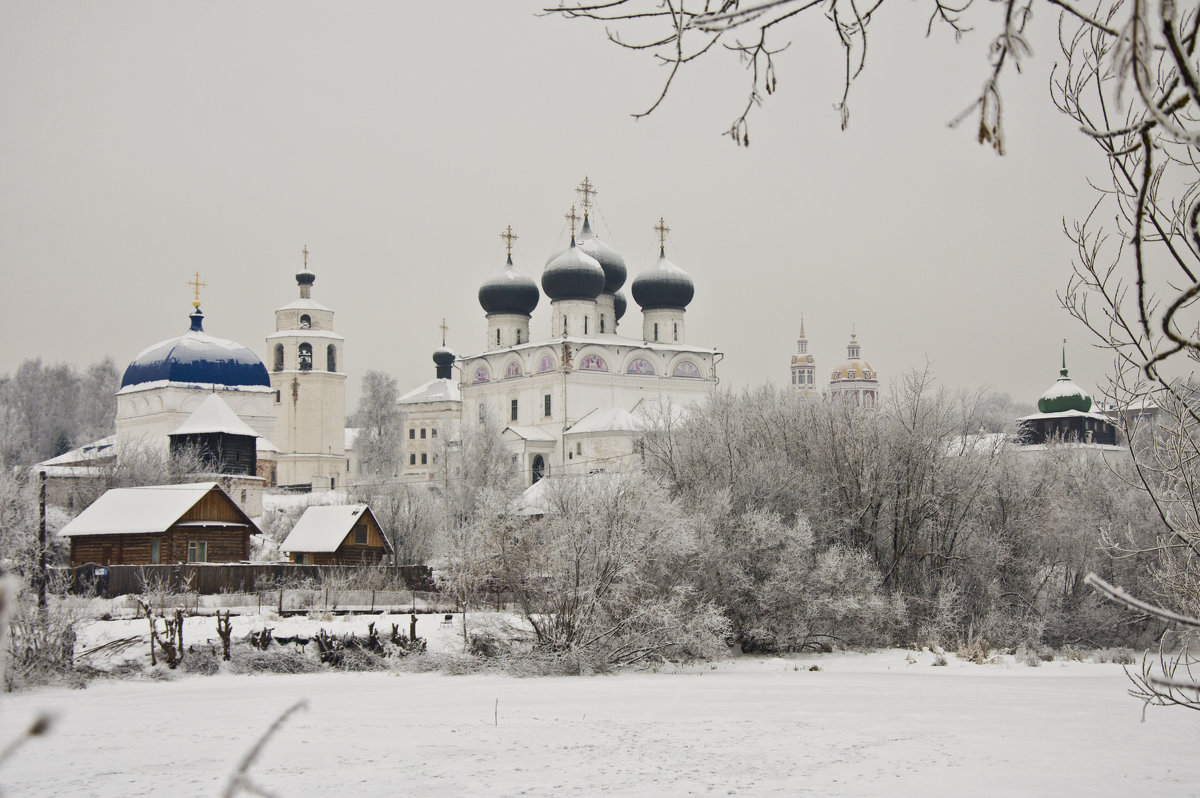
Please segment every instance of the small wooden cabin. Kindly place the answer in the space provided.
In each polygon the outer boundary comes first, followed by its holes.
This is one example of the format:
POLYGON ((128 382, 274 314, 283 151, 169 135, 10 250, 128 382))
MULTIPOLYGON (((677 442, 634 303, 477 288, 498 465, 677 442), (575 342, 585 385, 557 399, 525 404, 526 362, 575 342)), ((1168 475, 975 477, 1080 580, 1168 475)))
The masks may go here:
POLYGON ((260 534, 259 529, 216 482, 110 489, 62 529, 59 535, 70 540, 70 560, 72 567, 90 563, 101 565, 145 565, 184 562, 238 562, 250 559, 250 534, 260 534))
POLYGON ((366 504, 355 505, 315 506, 308 507, 280 547, 280 551, 288 556, 291 563, 313 565, 377 565, 394 553, 378 522, 366 504))

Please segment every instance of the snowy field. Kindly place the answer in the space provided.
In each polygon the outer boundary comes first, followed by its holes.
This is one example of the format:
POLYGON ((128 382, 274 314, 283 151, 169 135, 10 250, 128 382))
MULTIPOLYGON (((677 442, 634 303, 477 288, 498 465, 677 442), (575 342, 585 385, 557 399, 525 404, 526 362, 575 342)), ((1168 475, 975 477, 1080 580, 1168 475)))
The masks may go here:
POLYGON ((260 787, 280 796, 345 795, 619 795, 1030 796, 1200 796, 1200 723, 1192 711, 1152 709, 1142 724, 1140 704, 1125 695, 1125 676, 1118 665, 1071 663, 971 665, 951 657, 948 667, 931 667, 932 655, 893 650, 874 653, 731 659, 713 665, 609 676, 517 679, 494 675, 335 673, 292 676, 185 676, 169 681, 96 682, 85 690, 53 689, 2 697, 0 719, 5 741, 42 709, 59 716, 53 734, 27 743, 0 771, 0 786, 5 796, 218 796, 240 757, 280 712, 300 698, 309 703, 274 736, 250 771, 260 787))

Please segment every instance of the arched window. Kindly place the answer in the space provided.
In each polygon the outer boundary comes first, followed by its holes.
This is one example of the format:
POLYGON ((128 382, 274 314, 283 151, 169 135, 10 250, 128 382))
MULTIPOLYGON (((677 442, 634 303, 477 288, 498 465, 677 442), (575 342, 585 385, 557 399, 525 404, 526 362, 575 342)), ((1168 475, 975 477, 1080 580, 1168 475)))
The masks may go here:
POLYGON ((596 354, 589 354, 580 361, 579 369, 584 370, 607 372, 608 368, 603 358, 596 354))
POLYGON ((546 468, 544 459, 541 455, 537 455, 533 458, 532 465, 531 479, 532 483, 536 483, 544 478, 546 468))
POLYGON ((499 328, 497 328, 496 333, 496 345, 500 347, 501 341, 501 332, 499 328))
POLYGON ((312 346, 306 342, 299 345, 298 350, 299 370, 304 371, 312 370, 313 351, 312 346))
POLYGON ((274 371, 278 372, 283 370, 284 366, 284 348, 282 344, 277 344, 274 348, 274 371))
POLYGON ((672 376, 685 378, 698 379, 702 378, 700 370, 693 362, 685 360, 678 363, 674 368, 672 372, 672 376))
POLYGON ((555 370, 555 363, 554 359, 551 355, 547 354, 540 358, 537 369, 538 373, 547 373, 555 370))
POLYGON ((309 315, 305 314, 300 316, 300 329, 310 329, 312 325, 311 324, 311 319, 309 315))
POLYGON ((659 341, 659 335, 658 324, 656 321, 653 325, 653 337, 654 341, 659 341))
MULTIPOLYGON (((486 366, 480 365, 482 366, 477 367, 474 373, 473 382, 477 384, 489 382, 490 378, 489 372, 486 366)), ((482 420, 482 405, 481 407, 481 422, 482 420)))
POLYGON ((601 334, 605 333, 605 317, 602 313, 599 318, 599 331, 601 334))
POLYGON ((330 344, 327 348, 327 371, 332 372, 337 372, 337 360, 336 345, 330 344))
POLYGON ((636 375, 653 375, 656 373, 653 365, 647 359, 638 357, 634 359, 628 364, 626 373, 636 375))
POLYGON ((504 378, 507 379, 522 376, 522 370, 519 361, 515 360, 511 360, 506 366, 504 374, 504 378))

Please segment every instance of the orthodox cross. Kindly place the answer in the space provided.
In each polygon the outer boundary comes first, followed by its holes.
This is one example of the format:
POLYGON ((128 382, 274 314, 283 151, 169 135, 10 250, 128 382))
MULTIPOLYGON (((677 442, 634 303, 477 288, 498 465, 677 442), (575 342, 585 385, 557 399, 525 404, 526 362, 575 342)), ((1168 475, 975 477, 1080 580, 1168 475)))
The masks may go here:
POLYGON ((519 236, 513 233, 511 229, 511 225, 507 225, 505 231, 500 234, 500 237, 506 240, 507 254, 511 257, 512 245, 513 241, 519 238, 519 236))
POLYGON ((439 325, 442 332, 442 345, 444 348, 446 341, 446 333, 449 327, 446 325, 445 318, 443 318, 441 324, 439 325))
POLYGON ((660 245, 660 249, 665 249, 665 240, 666 234, 670 232, 670 228, 665 223, 661 215, 658 222, 652 229, 659 233, 660 245))
POLYGON ((564 215, 564 218, 569 220, 571 224, 571 230, 572 240, 575 236, 575 228, 579 220, 574 203, 572 205, 569 213, 564 215))
POLYGON ((589 178, 586 175, 579 187, 576 188, 577 193, 581 194, 582 198, 582 205, 586 215, 591 206, 592 197, 599 193, 590 182, 589 178))
POLYGON ((198 271, 195 272, 192 280, 186 283, 193 288, 194 296, 193 306, 198 309, 200 305, 199 294, 200 296, 200 288, 207 287, 207 284, 200 282, 198 271))
POLYGON ((307 270, 307 258, 309 253, 306 243, 302 251, 303 257, 303 261, 304 269, 307 270))

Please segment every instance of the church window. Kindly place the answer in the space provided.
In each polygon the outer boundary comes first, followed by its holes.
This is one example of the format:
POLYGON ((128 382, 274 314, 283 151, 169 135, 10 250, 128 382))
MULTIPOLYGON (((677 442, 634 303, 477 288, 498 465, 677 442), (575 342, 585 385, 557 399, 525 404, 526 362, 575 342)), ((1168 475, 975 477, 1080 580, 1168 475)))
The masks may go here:
POLYGON ((659 341, 659 335, 658 324, 657 322, 653 324, 653 337, 654 341, 659 341))
POLYGON ((656 373, 653 365, 648 360, 639 357, 634 359, 628 364, 626 373, 637 375, 653 375, 656 373))
POLYGON ((416 457, 415 453, 410 453, 410 457, 409 462, 410 465, 415 465, 416 463, 416 457))
POLYGON ((414 441, 416 433, 415 428, 410 428, 409 431, 409 439, 414 441))
POLYGON ((420 431, 420 438, 422 439, 426 439, 427 432, 427 428, 421 428, 420 431))
POLYGON ((589 354, 580 361, 580 370, 586 370, 607 372, 608 368, 606 362, 597 354, 589 354))
POLYGON ((424 453, 421 453, 421 464, 426 466, 427 462, 427 453, 422 452, 424 453))
POLYGON ((605 333, 605 318, 602 313, 599 318, 599 331, 601 334, 605 333))
POLYGON ((299 324, 301 329, 310 329, 312 325, 311 324, 311 319, 309 315, 305 314, 300 316, 299 324))
POLYGON ((584 327, 583 329, 584 335, 587 335, 589 331, 588 326, 588 317, 585 316, 583 320, 584 322, 584 327))
POLYGON ((274 400, 277 405, 281 402, 281 391, 277 390, 274 393, 274 400))
POLYGON ((567 316, 563 315, 562 319, 563 325, 563 336, 566 336, 568 333, 568 329, 567 316))
POLYGON ((312 369, 312 361, 313 355, 312 346, 308 343, 301 343, 298 348, 299 358, 299 369, 302 371, 307 371, 312 369))
POLYGON ((521 331, 518 329, 516 332, 516 336, 515 343, 519 345, 523 342, 522 341, 521 331))
POLYGON ((551 415, 552 405, 551 394, 544 394, 544 417, 550 417, 551 415))
POLYGON ((499 329, 500 328, 497 328, 496 333, 496 345, 499 346, 501 345, 501 333, 499 329))
POLYGON ((274 371, 278 372, 283 370, 284 366, 284 348, 282 344, 277 344, 274 348, 274 371))
POLYGON ((337 358, 335 345, 331 344, 327 348, 327 371, 332 372, 337 372, 337 365, 336 360, 337 358))
POLYGON ((434 427, 430 429, 430 436, 431 438, 435 438, 437 437, 437 433, 438 431, 436 427, 434 427))
POLYGON ((674 341, 679 341, 679 336, 678 323, 674 323, 673 327, 673 331, 674 341))
POLYGON ((486 416, 486 411, 484 403, 480 403, 478 407, 478 419, 480 423, 484 423, 486 416))
POLYGON ((506 367, 504 377, 507 379, 518 377, 522 375, 522 370, 519 361, 515 360, 511 360, 506 367))
POLYGON ((698 379, 702 378, 699 368, 692 362, 684 360, 678 363, 674 368, 672 372, 672 376, 694 379, 698 379))
POLYGON ((518 421, 518 399, 511 399, 510 417, 511 421, 518 421))

